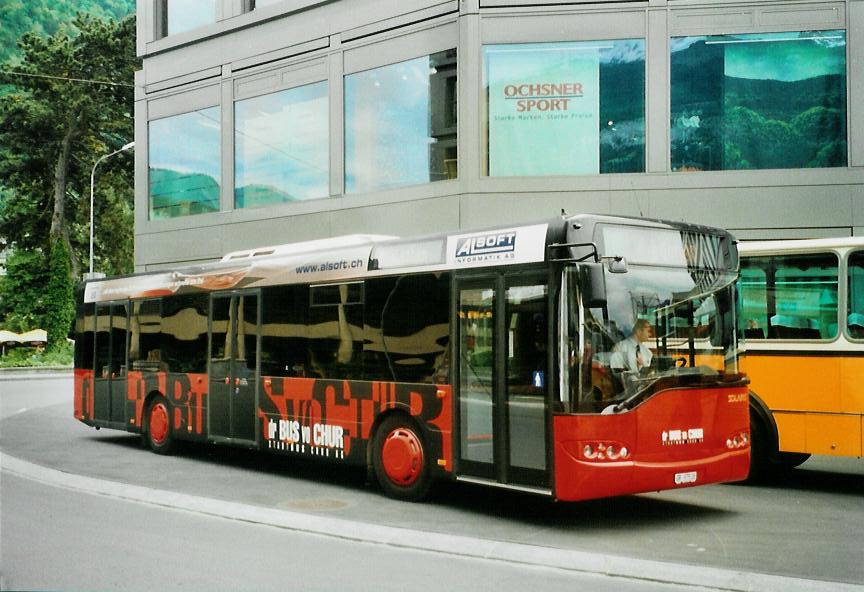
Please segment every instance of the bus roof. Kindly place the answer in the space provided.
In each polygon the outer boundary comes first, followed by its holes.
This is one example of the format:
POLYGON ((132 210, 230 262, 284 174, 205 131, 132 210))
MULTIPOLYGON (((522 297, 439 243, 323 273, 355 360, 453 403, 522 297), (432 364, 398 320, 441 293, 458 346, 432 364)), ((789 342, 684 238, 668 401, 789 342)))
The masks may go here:
POLYGON ((354 234, 328 238, 256 248, 231 252, 222 257, 221 262, 227 262, 264 256, 278 256, 297 255, 305 253, 311 253, 393 240, 400 238, 388 235, 374 235, 354 234))
POLYGON ((836 250, 847 249, 864 246, 864 237, 846 237, 811 239, 772 240, 752 241, 743 241, 738 245, 741 256, 765 255, 788 253, 804 253, 814 251, 836 250))
POLYGON ((710 234, 727 237, 731 243, 731 235, 719 229, 682 223, 604 215, 583 214, 570 216, 562 212, 561 216, 539 223, 446 233, 404 239, 383 235, 352 235, 230 252, 219 261, 169 270, 89 281, 84 288, 84 302, 91 302, 167 296, 174 294, 252 288, 281 284, 344 282, 379 275, 427 272, 545 262, 547 258, 548 247, 555 244, 566 246, 571 257, 576 251, 572 244, 594 244, 594 256, 599 256, 594 236, 595 226, 609 224, 710 234))

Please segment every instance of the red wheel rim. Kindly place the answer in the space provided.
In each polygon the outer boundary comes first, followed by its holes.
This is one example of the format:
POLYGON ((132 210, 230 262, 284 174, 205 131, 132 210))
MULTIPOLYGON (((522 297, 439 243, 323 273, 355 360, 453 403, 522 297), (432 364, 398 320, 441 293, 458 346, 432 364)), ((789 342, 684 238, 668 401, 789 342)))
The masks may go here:
POLYGON ((164 443, 167 437, 169 428, 168 415, 167 409, 163 403, 158 402, 151 407, 149 421, 149 430, 152 441, 159 446, 164 443))
POLYGON ((418 437, 412 430, 400 427, 395 429, 388 434, 384 441, 382 449, 382 462, 385 473, 393 483, 403 486, 409 486, 416 482, 423 470, 423 453, 422 446, 418 437))

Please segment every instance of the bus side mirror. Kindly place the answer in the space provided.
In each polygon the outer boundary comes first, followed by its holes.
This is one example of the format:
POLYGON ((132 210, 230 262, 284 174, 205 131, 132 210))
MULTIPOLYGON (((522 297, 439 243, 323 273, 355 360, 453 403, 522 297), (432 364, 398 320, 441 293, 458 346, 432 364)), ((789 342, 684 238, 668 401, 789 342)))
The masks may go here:
POLYGON ((610 273, 627 273, 628 269, 626 258, 622 257, 615 257, 608 260, 608 268, 610 273))
POLYGON ((602 263, 583 263, 580 269, 581 277, 581 285, 583 296, 583 303, 586 308, 601 308, 605 307, 607 302, 604 267, 602 263))

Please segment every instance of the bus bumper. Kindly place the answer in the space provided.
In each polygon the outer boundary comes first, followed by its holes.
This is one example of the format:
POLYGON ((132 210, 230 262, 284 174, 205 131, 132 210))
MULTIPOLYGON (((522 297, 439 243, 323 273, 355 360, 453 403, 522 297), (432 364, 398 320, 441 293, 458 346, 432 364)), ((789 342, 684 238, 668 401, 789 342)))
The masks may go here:
POLYGON ((677 389, 659 393, 635 409, 617 415, 557 415, 553 419, 554 461, 554 495, 561 501, 574 501, 742 480, 747 477, 750 463, 749 409, 746 386, 720 389, 677 389))

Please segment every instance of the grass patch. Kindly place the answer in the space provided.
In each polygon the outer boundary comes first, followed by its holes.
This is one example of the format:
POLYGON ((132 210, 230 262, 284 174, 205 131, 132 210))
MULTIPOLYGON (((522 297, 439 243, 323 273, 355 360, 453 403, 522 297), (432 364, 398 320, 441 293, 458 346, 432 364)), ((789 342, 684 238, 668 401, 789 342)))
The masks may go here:
POLYGON ((17 347, 7 352, 5 356, 0 356, 0 368, 33 367, 56 366, 71 366, 73 362, 73 344, 65 343, 54 349, 41 351, 28 347, 17 347))

